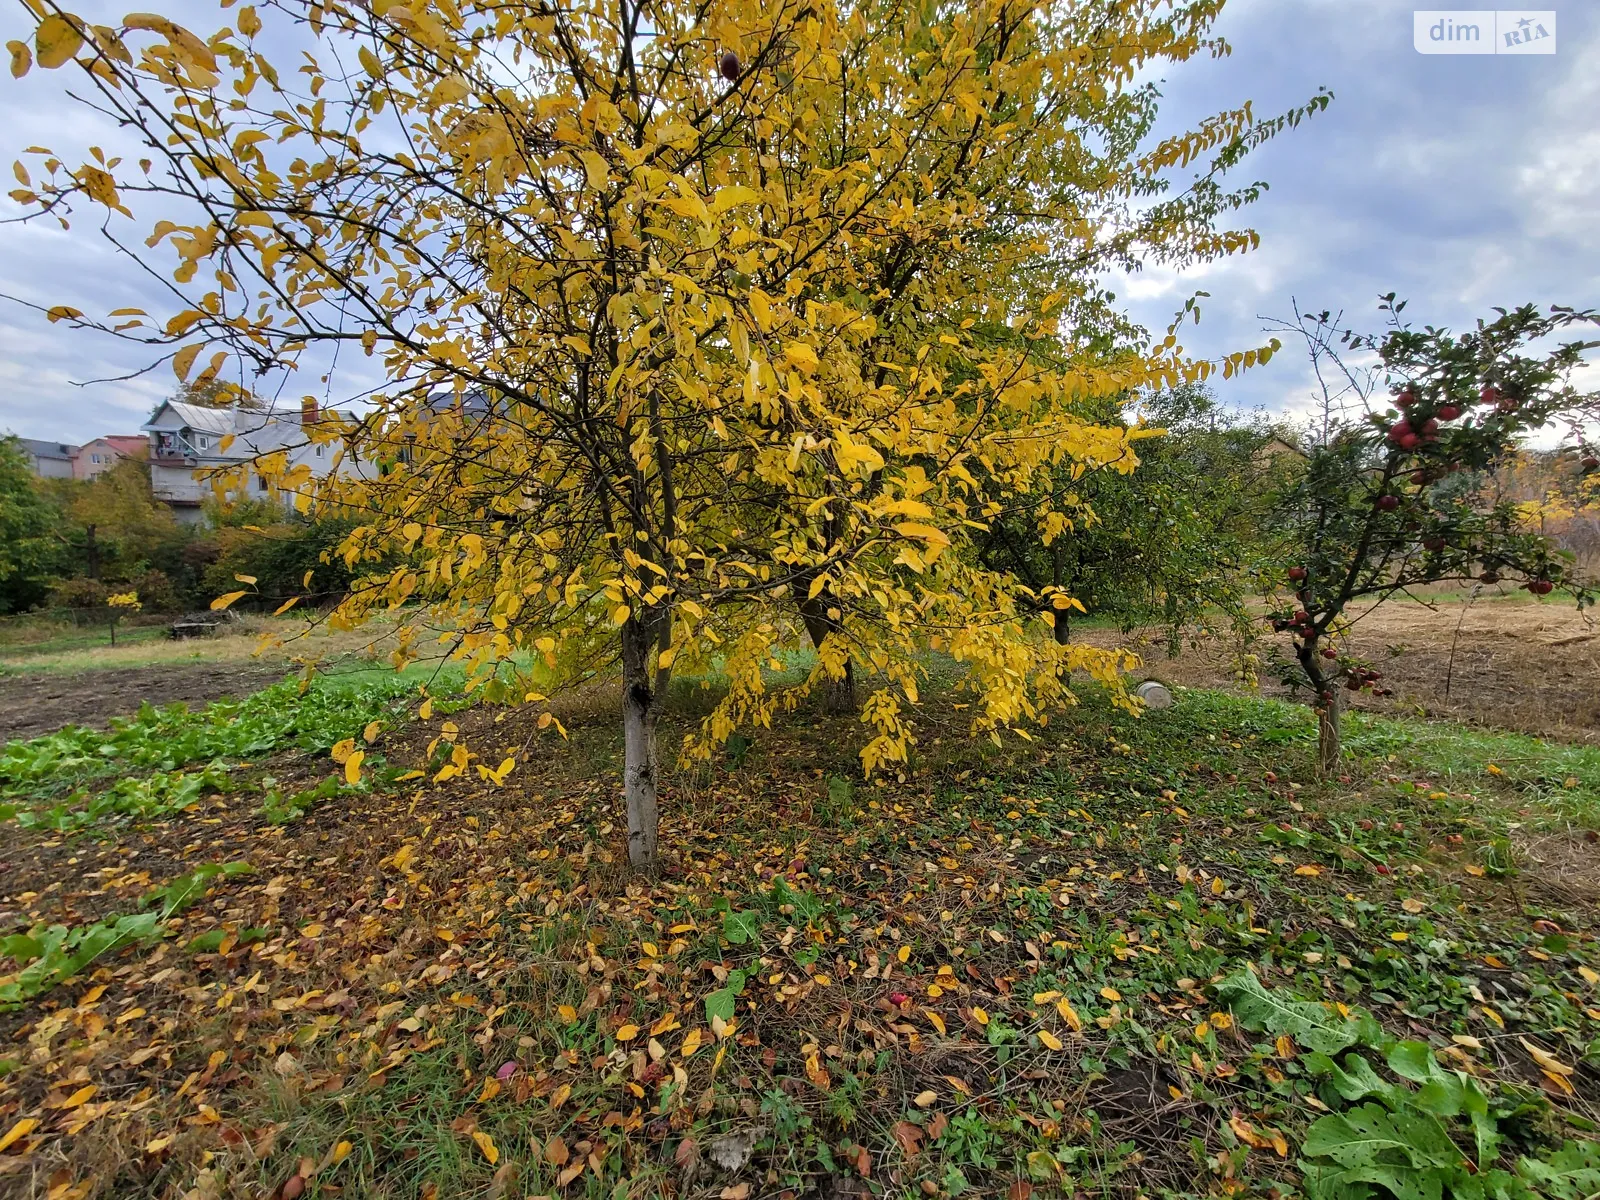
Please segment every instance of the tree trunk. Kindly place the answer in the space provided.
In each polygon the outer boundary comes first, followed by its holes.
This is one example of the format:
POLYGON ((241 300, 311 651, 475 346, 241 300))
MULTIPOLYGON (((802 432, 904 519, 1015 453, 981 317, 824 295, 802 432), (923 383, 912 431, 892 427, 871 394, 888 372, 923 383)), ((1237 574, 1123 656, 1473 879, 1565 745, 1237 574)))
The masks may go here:
POLYGON ((623 786, 627 818, 629 862, 638 871, 654 873, 658 866, 658 776, 655 737, 659 714, 659 697, 652 688, 648 667, 652 638, 648 629, 632 618, 622 628, 624 759, 623 786))
MULTIPOLYGON (((827 678, 824 683, 821 700, 823 712, 830 714, 853 714, 857 710, 852 661, 847 657, 844 666, 844 674, 840 679, 827 678)), ((839 630, 838 623, 827 618, 827 595, 826 590, 816 598, 803 600, 799 606, 802 619, 815 649, 820 651, 824 642, 829 635, 839 630)))
POLYGON ((1336 683, 1331 688, 1332 699, 1327 704, 1318 706, 1318 774, 1326 778, 1337 773, 1342 750, 1342 739, 1341 722, 1343 703, 1342 693, 1345 689, 1336 683))
POLYGON ((1054 640, 1059 645, 1067 645, 1070 641, 1070 619, 1066 609, 1061 609, 1054 612, 1054 640))
POLYGON ((86 569, 88 578, 98 580, 100 576, 101 566, 101 557, 94 524, 88 524, 86 528, 86 569))

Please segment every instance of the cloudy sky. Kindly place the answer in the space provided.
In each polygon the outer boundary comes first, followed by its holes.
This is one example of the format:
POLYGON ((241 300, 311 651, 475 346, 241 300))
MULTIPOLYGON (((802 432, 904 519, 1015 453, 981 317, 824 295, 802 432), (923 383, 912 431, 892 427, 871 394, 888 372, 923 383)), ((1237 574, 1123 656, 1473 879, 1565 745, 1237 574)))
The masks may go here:
MULTIPOLYGON (((1240 169, 1240 179, 1265 179, 1271 189, 1247 217, 1263 236, 1257 252, 1188 272, 1152 271, 1112 283, 1137 320, 1160 330, 1189 294, 1204 289, 1201 324, 1183 337, 1192 353, 1220 354, 1261 343, 1261 316, 1286 314, 1295 300, 1311 310, 1341 309, 1357 324, 1377 325, 1376 296, 1396 290, 1420 323, 1460 325, 1496 306, 1529 302, 1600 306, 1600 21, 1597 0, 1556 0, 1556 55, 1419 55, 1411 42, 1414 4, 1387 0, 1231 0, 1218 29, 1234 47, 1231 59, 1187 63, 1164 80, 1164 128, 1176 129, 1249 98, 1263 118, 1304 102, 1324 85, 1337 97, 1327 112, 1268 144, 1240 169)), ((168 368, 122 382, 86 383, 131 374, 147 364, 137 348, 48 324, 38 312, 0 299, 0 431, 79 442, 102 433, 132 433, 173 384, 168 368)), ((0 226, 0 293, 46 307, 64 302, 94 313, 125 305, 161 307, 148 282, 86 224, 67 234, 42 224, 0 226)), ((93 140, 93 123, 58 99, 62 75, 36 70, 21 81, 0 78, 0 160, 33 143, 63 148, 93 140)), ((1219 387, 1222 398, 1237 407, 1291 415, 1307 408, 1309 377, 1300 356, 1286 352, 1265 367, 1219 387)), ((0 38, 24 36, 19 11, 9 7, 0 22, 0 38)), ((334 401, 373 381, 335 377, 330 387, 334 401)), ((0 216, 16 216, 15 204, 0 198, 0 216)))

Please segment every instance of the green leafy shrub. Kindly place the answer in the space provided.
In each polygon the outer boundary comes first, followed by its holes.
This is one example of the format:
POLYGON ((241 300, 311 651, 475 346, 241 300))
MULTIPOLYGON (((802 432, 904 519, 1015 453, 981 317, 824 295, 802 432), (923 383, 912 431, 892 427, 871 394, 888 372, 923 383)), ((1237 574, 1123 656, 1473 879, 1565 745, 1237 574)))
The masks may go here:
POLYGON ((1299 1000, 1265 986, 1247 969, 1220 982, 1216 989, 1242 1028, 1292 1037, 1310 1050, 1303 1060, 1308 1074, 1317 1081, 1318 1098, 1329 1113, 1310 1124, 1302 1145, 1300 1162, 1307 1200, 1534 1200, 1541 1197, 1575 1200, 1600 1192, 1600 1149, 1591 1143, 1567 1142, 1543 1156, 1523 1155, 1508 1163, 1504 1150, 1508 1133, 1544 1110, 1542 1100, 1515 1087, 1499 1087, 1460 1070, 1443 1068, 1426 1042, 1393 1039, 1367 1012, 1356 1010, 1346 1016, 1329 1005, 1299 1000), (1376 1052, 1395 1079, 1386 1079, 1363 1052, 1376 1052))
POLYGON ((357 736, 367 723, 394 710, 414 686, 398 676, 388 675, 354 687, 321 679, 302 693, 298 681, 286 680, 240 701, 222 701, 192 712, 179 703, 159 709, 146 704, 134 718, 114 721, 108 732, 72 727, 44 737, 8 743, 0 752, 0 801, 47 800, 80 791, 87 782, 107 775, 146 771, 175 771, 191 763, 250 758, 293 747, 309 753, 324 753, 340 740, 357 736))

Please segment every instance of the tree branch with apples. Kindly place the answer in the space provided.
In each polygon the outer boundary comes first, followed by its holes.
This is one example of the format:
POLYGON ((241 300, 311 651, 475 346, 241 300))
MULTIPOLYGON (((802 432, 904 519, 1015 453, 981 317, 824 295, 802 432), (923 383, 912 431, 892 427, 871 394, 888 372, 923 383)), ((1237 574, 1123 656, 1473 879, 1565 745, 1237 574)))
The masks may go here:
POLYGON ((1405 301, 1382 297, 1389 328, 1377 335, 1341 330, 1336 315, 1300 313, 1276 326, 1303 336, 1318 380, 1337 380, 1322 387, 1323 410, 1303 470, 1277 495, 1273 510, 1282 545, 1267 579, 1273 602, 1266 619, 1275 631, 1291 635, 1298 683, 1309 685, 1319 720, 1318 768, 1325 774, 1335 770, 1341 756, 1343 693, 1388 695, 1380 672, 1348 652, 1347 634, 1360 615, 1350 613, 1420 586, 1445 582, 1518 583, 1535 597, 1562 589, 1582 607, 1595 599, 1591 586, 1573 575, 1572 557, 1526 526, 1514 500, 1497 485, 1527 438, 1550 427, 1580 428, 1576 415, 1595 410, 1597 393, 1580 391, 1572 380, 1597 340, 1555 340, 1576 329, 1600 324, 1597 312, 1558 306, 1503 309, 1460 334, 1432 326, 1417 330, 1401 319, 1405 301))

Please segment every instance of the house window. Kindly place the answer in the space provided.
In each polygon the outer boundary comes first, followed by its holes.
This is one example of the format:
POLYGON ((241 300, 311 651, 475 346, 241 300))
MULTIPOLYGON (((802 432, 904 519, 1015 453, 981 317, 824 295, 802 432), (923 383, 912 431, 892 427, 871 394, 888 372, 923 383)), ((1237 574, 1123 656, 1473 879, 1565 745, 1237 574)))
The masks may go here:
POLYGON ((203 450, 209 449, 210 445, 210 438, 201 435, 197 440, 198 447, 203 450))
POLYGON ((315 454, 318 459, 324 457, 325 446, 319 445, 315 449, 315 454))
POLYGON ((92 463, 97 465, 101 463, 102 461, 101 455, 97 454, 92 454, 91 459, 92 463))
POLYGON ((264 476, 258 475, 256 477, 258 491, 264 492, 268 491, 268 483, 264 476))

